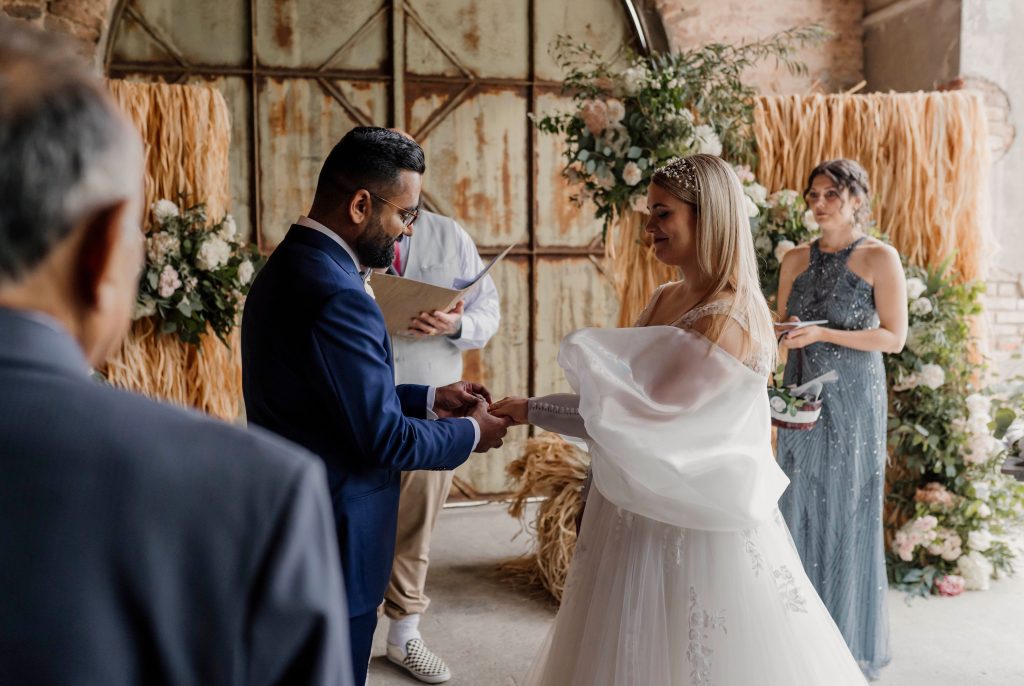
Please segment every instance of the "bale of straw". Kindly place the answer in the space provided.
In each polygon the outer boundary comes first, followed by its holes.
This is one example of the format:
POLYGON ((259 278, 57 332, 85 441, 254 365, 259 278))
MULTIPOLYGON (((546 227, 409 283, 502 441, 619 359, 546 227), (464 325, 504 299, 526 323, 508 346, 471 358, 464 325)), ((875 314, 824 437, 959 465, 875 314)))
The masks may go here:
MULTIPOLYGON (((176 201, 183 196, 186 204, 205 203, 209 217, 219 219, 229 208, 229 166, 230 120, 226 102, 219 92, 209 87, 143 83, 109 80, 108 85, 114 99, 141 133, 145 152, 145 199, 147 210, 158 199, 165 198, 176 201)), ((160 334, 155 320, 148 318, 134 322, 130 334, 108 362, 105 370, 108 380, 115 385, 185 406, 191 406, 223 419, 232 419, 238 416, 241 385, 239 336, 236 329, 227 347, 208 330, 200 349, 181 342, 176 335, 160 334)))
POLYGON ((507 472, 517 486, 508 509, 511 515, 521 520, 524 529, 535 534, 535 550, 525 557, 503 563, 502 570, 516 582, 544 589, 556 602, 560 603, 576 543, 576 519, 582 509, 581 493, 586 477, 589 457, 554 434, 544 434, 528 440, 524 456, 509 464, 507 472), (546 498, 539 506, 533 523, 525 522, 527 500, 534 496, 542 496, 546 498))

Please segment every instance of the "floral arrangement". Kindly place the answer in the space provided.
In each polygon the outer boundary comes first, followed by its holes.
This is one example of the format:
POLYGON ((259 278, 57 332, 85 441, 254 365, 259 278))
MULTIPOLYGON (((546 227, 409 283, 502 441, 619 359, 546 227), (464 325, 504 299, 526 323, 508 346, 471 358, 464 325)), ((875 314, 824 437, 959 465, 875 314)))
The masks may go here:
POLYGON ((822 41, 828 34, 818 26, 786 30, 763 40, 739 45, 713 44, 673 54, 644 56, 628 51, 606 59, 585 44, 574 43, 570 37, 560 36, 553 45, 552 55, 566 73, 563 90, 573 94, 574 111, 548 115, 536 120, 537 128, 546 133, 561 134, 566 142, 564 176, 581 190, 573 197, 579 204, 589 199, 596 203, 597 215, 608 223, 627 210, 646 212, 646 191, 652 172, 672 158, 700 152, 719 155, 737 164, 752 164, 756 158, 751 130, 755 89, 742 81, 743 70, 756 63, 772 57, 795 73, 804 73, 806 67, 792 57, 797 47, 822 41))
POLYGON ((1024 485, 1000 473, 1009 448, 1005 435, 1019 443, 1024 426, 1009 432, 1011 421, 996 422, 992 414, 992 398, 974 389, 982 366, 972 359, 970 318, 979 313, 980 284, 956 284, 948 277, 946 264, 934 270, 907 267, 908 305, 910 326, 906 348, 898 355, 885 356, 892 391, 889 418, 889 442, 902 467, 890 484, 890 503, 899 519, 907 520, 893 535, 889 557, 890 580, 899 587, 921 594, 955 595, 964 590, 985 590, 994 574, 1009 573, 1014 555, 1004 536, 1010 526, 1024 522, 1024 485))
POLYGON ((239 313, 252 280, 262 261, 257 250, 241 241, 235 222, 230 213, 211 226, 202 204, 183 209, 170 200, 163 199, 153 203, 152 211, 155 227, 146 237, 146 265, 141 277, 133 318, 154 317, 161 321, 160 332, 176 333, 181 341, 199 346, 208 326, 226 345, 232 329, 237 326, 239 313))

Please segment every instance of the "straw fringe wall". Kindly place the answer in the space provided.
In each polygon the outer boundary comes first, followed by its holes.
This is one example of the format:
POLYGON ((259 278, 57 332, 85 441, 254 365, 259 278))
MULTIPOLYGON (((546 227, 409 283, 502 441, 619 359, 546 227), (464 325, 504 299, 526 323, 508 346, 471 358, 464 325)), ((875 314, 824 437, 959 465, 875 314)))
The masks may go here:
MULTIPOLYGON (((226 102, 220 93, 209 87, 142 83, 110 80, 108 86, 115 100, 142 134, 145 148, 145 196, 147 229, 150 216, 148 209, 156 200, 164 198, 176 201, 183 195, 185 206, 205 202, 209 217, 220 218, 229 207, 229 162, 230 120, 226 102)), ((120 349, 107 363, 106 376, 115 385, 186 406, 190 406, 229 421, 237 416, 241 394, 241 375, 238 332, 232 333, 230 349, 209 332, 204 336, 201 350, 181 342, 176 335, 160 334, 156 320, 147 318, 135 322, 120 349)))
POLYGON ((986 249, 990 244, 986 214, 987 173, 990 166, 986 115, 980 95, 960 91, 851 95, 763 96, 756 103, 754 129, 760 160, 757 175, 760 182, 772 191, 788 187, 802 192, 808 174, 820 161, 841 157, 855 159, 865 167, 871 181, 875 217, 882 232, 888 234, 894 246, 914 265, 934 266, 955 253, 954 268, 958 280, 972 280, 984 277, 986 249))

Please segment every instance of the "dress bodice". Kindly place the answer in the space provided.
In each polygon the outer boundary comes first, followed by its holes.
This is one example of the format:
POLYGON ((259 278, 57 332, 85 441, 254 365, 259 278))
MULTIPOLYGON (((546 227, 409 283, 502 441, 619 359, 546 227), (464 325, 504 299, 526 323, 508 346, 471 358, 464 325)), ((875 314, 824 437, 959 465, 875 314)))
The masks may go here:
POLYGON ((866 239, 862 237, 843 249, 833 253, 821 252, 817 239, 811 244, 808 269, 795 278, 787 304, 787 314, 796 316, 805 321, 822 319, 828 321, 830 328, 846 330, 861 330, 877 326, 879 322, 874 302, 873 287, 847 267, 850 254, 866 239))
MULTIPOLYGON (((771 370, 771 356, 773 352, 773 342, 756 341, 751 334, 747 313, 732 309, 732 298, 723 298, 699 305, 684 313, 669 325, 691 331, 696 322, 708 316, 725 315, 731 317, 750 337, 750 352, 741 362, 756 373, 766 377, 771 370)), ((635 326, 640 327, 647 326, 654 308, 664 289, 669 284, 664 284, 657 289, 648 304, 638 317, 635 326)))

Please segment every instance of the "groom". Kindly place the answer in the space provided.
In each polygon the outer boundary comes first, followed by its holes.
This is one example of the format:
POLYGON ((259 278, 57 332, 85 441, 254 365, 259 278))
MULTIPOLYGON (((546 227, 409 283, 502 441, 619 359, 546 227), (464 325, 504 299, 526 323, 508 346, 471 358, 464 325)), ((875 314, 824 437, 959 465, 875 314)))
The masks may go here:
POLYGON ((455 469, 474 451, 483 452, 500 445, 509 421, 488 414, 489 393, 482 386, 461 381, 441 388, 410 384, 395 386, 392 349, 385 323, 366 282, 370 268, 385 268, 394 261, 394 242, 413 232, 425 164, 422 148, 403 135, 382 128, 358 127, 346 134, 324 161, 309 216, 300 217, 255 280, 245 306, 242 328, 244 398, 249 421, 297 442, 321 457, 326 464, 347 593, 355 684, 364 684, 377 615, 389 578, 395 543, 401 470, 455 469))

